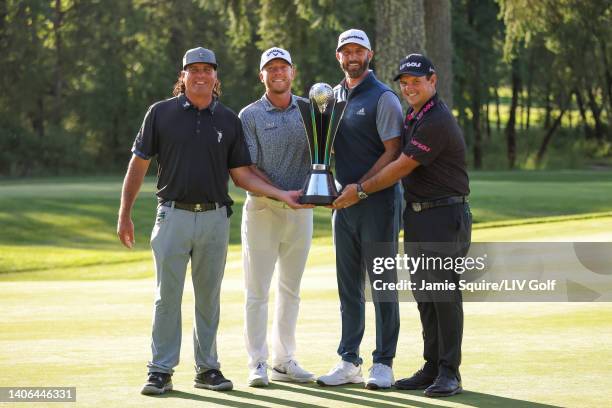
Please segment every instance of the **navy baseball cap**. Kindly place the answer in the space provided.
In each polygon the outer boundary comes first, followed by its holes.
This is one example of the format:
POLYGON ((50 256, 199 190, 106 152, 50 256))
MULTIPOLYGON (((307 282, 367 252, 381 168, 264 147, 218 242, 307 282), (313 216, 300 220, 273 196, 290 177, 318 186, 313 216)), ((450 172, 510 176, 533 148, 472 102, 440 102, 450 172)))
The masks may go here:
POLYGON ((407 74, 414 76, 423 76, 435 73, 434 66, 428 58, 421 54, 410 54, 402 59, 399 64, 399 73, 395 76, 394 81, 397 81, 402 75, 407 74))
POLYGON ((187 50, 183 58, 183 70, 188 65, 195 63, 206 63, 212 65, 217 70, 217 65, 216 58, 214 52, 208 49, 201 47, 191 49, 187 50))

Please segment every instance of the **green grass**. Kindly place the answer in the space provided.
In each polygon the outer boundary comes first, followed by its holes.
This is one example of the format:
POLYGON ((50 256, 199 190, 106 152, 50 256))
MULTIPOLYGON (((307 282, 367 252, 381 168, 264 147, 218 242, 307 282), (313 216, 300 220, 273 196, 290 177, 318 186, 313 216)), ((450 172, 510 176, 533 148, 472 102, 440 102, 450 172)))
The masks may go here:
MULTIPOLYGON (((315 385, 275 384, 266 390, 246 387, 246 356, 243 343, 243 283, 240 263, 234 259, 228 266, 222 289, 222 310, 218 341, 219 353, 224 373, 235 382, 236 392, 216 393, 192 388, 192 352, 191 334, 193 299, 191 286, 187 282, 183 304, 183 343, 181 361, 174 376, 175 392, 161 398, 143 397, 137 393, 144 379, 149 352, 150 319, 154 288, 154 279, 109 279, 94 281, 16 281, 0 283, 0 365, 7 369, 0 371, 0 384, 6 386, 77 386, 77 406, 139 407, 144 406, 176 407, 187 406, 248 406, 329 407, 352 406, 383 407, 401 406, 428 407, 441 406, 520 407, 549 405, 579 407, 603 406, 612 396, 608 383, 611 372, 606 362, 612 360, 612 303, 466 303, 462 372, 466 393, 449 400, 429 400, 419 392, 370 392, 359 387, 321 388, 315 385)), ((298 329, 298 358, 304 366, 318 374, 325 373, 337 360, 335 353, 340 330, 332 250, 329 243, 316 242, 302 284, 302 301, 298 329)), ((604 217, 593 225, 584 225, 584 220, 490 228, 475 231, 475 240, 533 239, 535 232, 541 240, 574 239, 578 231, 585 240, 611 237, 612 217, 604 217)), ((402 303, 401 308, 401 333, 394 368, 397 377, 407 376, 421 364, 421 342, 417 311, 414 303, 402 303)), ((368 303, 366 333, 361 347, 368 368, 370 351, 374 348, 373 308, 368 303)), ((130 267, 151 269, 149 259, 132 263, 130 267)), ((80 268, 83 274, 91 273, 93 266, 80 268)))
MULTIPOLYGON (((137 247, 130 252, 119 245, 115 233, 121 183, 120 177, 100 178, 65 178, 0 181, 0 280, 25 279, 104 279, 139 278, 150 275, 150 270, 137 267, 137 262, 150 259, 149 238, 154 219, 155 205, 153 179, 147 179, 134 208, 133 218, 135 223, 137 247)), ((597 217, 612 211, 612 173, 601 171, 552 171, 522 172, 472 172, 471 177, 471 204, 474 216, 475 228, 509 224, 547 222, 554 216, 597 217)), ((244 198, 244 191, 233 188, 231 193, 236 203, 231 225, 229 261, 239 261, 241 208, 244 198)), ((315 241, 323 245, 331 245, 330 210, 320 208, 315 211, 315 241)))
MULTIPOLYGON (((480 407, 566 406, 577 407, 604 406, 612 397, 608 384, 612 357, 612 303, 466 303, 462 372, 466 393, 448 400, 428 400, 419 392, 370 392, 358 386, 323 388, 314 385, 276 384, 266 390, 246 387, 246 355, 243 338, 243 284, 239 240, 239 206, 232 221, 232 240, 222 291, 221 325, 217 342, 223 372, 236 383, 235 392, 217 393, 192 388, 193 355, 191 335, 194 295, 188 279, 183 304, 183 343, 181 361, 174 376, 175 391, 158 399, 137 394, 146 374, 154 285, 153 270, 148 242, 155 204, 152 181, 148 180, 136 205, 137 249, 130 252, 119 245, 114 233, 121 180, 111 177, 99 179, 50 179, 0 182, 0 367, 0 386, 77 386, 77 403, 52 406, 164 407, 199 406, 260 407, 264 406, 315 407, 475 406, 480 407)), ((472 208, 476 219, 473 241, 581 241, 610 241, 612 237, 612 176, 603 172, 485 172, 472 174, 472 208)), ((330 240, 329 210, 316 210, 315 238, 302 284, 302 303, 298 326, 298 360, 317 374, 326 373, 337 360, 335 352, 340 331, 333 248, 330 240)), ((394 371, 397 378, 409 375, 421 364, 421 336, 416 306, 412 303, 401 304, 401 331, 394 371)), ((370 366, 369 355, 374 346, 373 307, 368 303, 366 333, 361 347, 366 369, 370 366)), ((237 203, 243 194, 232 190, 237 203)))

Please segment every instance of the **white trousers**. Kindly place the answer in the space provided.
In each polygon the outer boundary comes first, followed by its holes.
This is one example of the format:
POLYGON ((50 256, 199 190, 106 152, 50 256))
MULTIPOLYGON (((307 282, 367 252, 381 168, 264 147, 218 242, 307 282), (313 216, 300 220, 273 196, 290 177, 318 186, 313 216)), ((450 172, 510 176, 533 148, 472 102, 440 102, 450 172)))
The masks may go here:
POLYGON ((277 365, 294 359, 295 349, 295 333, 300 301, 299 293, 301 281, 312 239, 313 223, 313 209, 292 210, 283 203, 264 197, 256 197, 249 195, 243 208, 242 225, 242 252, 245 275, 245 340, 249 359, 248 366, 253 369, 259 362, 266 362, 268 358, 267 332, 269 291, 275 267, 278 271, 272 341, 272 364, 277 365))

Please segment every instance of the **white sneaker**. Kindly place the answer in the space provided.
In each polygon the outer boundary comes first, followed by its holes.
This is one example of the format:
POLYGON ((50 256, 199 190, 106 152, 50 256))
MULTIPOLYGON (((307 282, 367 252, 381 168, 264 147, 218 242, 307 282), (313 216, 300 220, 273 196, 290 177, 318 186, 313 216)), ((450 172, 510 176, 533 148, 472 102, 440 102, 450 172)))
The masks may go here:
POLYGON ((269 382, 267 372, 267 364, 264 362, 259 362, 256 367, 251 369, 249 373, 248 381, 248 385, 252 387, 264 387, 269 385, 269 382))
POLYGON ((363 379, 360 365, 356 365, 350 362, 342 361, 332 369, 330 371, 327 375, 321 376, 317 379, 317 383, 322 386, 331 385, 339 385, 351 383, 362 383, 363 379))
POLYGON ((369 369, 369 376, 366 382, 366 388, 372 390, 383 389, 390 388, 394 382, 394 378, 392 368, 384 364, 380 363, 376 363, 369 369))
POLYGON ((277 365, 272 369, 271 379, 275 381, 284 381, 297 382, 301 383, 310 382, 314 380, 314 374, 309 372, 301 367, 299 365, 296 360, 290 360, 289 362, 277 365))

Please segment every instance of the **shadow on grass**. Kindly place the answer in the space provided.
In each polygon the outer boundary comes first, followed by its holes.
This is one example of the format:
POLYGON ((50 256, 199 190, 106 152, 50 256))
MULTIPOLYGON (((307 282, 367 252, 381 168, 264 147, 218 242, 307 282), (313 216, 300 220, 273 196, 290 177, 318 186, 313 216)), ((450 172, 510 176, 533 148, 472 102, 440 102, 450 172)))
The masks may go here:
POLYGON ((328 401, 327 406, 333 406, 339 403, 349 403, 365 407, 384 408, 396 407, 399 405, 422 408, 433 408, 443 406, 450 402, 472 407, 514 407, 558 408, 557 406, 538 403, 482 393, 467 391, 449 398, 431 399, 424 400, 423 391, 401 391, 393 389, 373 391, 365 390, 362 384, 354 384, 332 387, 321 387, 315 384, 295 384, 288 385, 276 383, 272 383, 265 390, 291 392, 297 394, 295 399, 280 398, 238 390, 216 394, 206 395, 175 390, 153 398, 175 398, 206 402, 221 406, 234 407, 263 407, 269 404, 276 404, 288 407, 301 408, 315 408, 321 406, 312 403, 300 402, 299 394, 328 401), (224 398, 227 397, 244 399, 244 402, 224 398), (211 395, 220 395, 217 397, 211 395))
MULTIPOLYGON (((238 401, 222 398, 218 398, 211 396, 181 391, 173 390, 173 391, 157 396, 153 398, 171 398, 186 399, 213 403, 220 406, 239 407, 267 407, 267 404, 276 404, 287 407, 300 408, 318 408, 318 405, 275 397, 256 394, 244 391, 234 390, 213 395, 242 398, 251 402, 246 402, 238 401), (261 405, 253 402, 260 402, 265 405, 261 405)), ((215 393, 215 391, 210 392, 215 393)))
MULTIPOLYGON (((10 213, 0 210, 0 222, 2 226, 0 233, 0 245, 46 245, 73 248, 100 249, 122 249, 116 235, 116 229, 118 205, 118 197, 102 195, 98 197, 76 196, 69 199, 49 198, 39 198, 31 201, 19 198, 0 198, 0 208, 11 208, 10 213)), ((132 212, 132 219, 134 223, 136 242, 145 243, 149 241, 155 218, 157 201, 149 197, 141 197, 136 203, 132 212)), ((230 226, 230 244, 239 244, 241 240, 240 228, 241 224, 243 197, 236 195, 230 226)), ((316 209, 314 219, 314 237, 331 236, 331 211, 324 209, 316 209)))
POLYGON ((369 391, 364 389, 362 384, 356 384, 334 387, 321 387, 315 384, 292 384, 292 386, 278 384, 274 384, 275 388, 317 397, 329 399, 371 407, 391 407, 397 404, 422 408, 430 408, 442 406, 436 401, 457 403, 475 407, 525 407, 558 408, 557 406, 537 403, 482 393, 467 391, 449 398, 438 399, 425 397, 422 390, 408 391, 400 391, 392 388, 385 390, 369 391), (361 398, 368 398, 368 401, 361 398), (427 398, 427 402, 422 400, 427 398))

